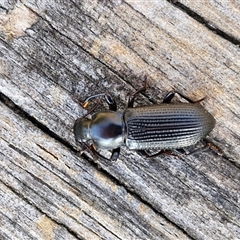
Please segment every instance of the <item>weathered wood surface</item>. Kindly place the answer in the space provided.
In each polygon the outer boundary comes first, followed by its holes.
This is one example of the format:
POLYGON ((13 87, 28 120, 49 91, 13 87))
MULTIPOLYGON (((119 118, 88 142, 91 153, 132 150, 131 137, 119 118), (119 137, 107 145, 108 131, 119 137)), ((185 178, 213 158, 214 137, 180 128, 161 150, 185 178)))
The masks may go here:
POLYGON ((240 54, 239 47, 240 37, 239 4, 235 1, 227 1, 228 5, 221 1, 184 1, 180 3, 173 1, 119 1, 6 1, 0 2, 0 90, 1 94, 0 177, 0 239, 240 239, 240 147, 239 143, 240 135, 240 83, 240 54), (115 163, 100 161, 101 170, 97 165, 78 156, 72 130, 74 120, 86 112, 72 100, 73 95, 78 95, 80 99, 99 92, 110 92, 123 110, 127 95, 142 87, 145 73, 148 77, 151 88, 137 99, 137 104, 149 104, 155 102, 160 102, 165 93, 173 87, 179 89, 194 99, 209 96, 202 104, 215 116, 217 123, 209 138, 223 150, 226 156, 222 157, 208 151, 185 157, 160 156, 154 159, 145 159, 135 153, 123 148, 119 160, 115 163))

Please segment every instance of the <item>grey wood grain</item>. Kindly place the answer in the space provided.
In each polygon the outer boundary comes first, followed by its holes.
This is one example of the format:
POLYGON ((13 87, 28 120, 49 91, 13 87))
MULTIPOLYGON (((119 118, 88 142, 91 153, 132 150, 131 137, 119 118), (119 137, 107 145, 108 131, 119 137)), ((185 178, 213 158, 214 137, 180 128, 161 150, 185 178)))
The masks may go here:
POLYGON ((237 239, 240 235, 240 210, 239 206, 240 176, 240 137, 239 118, 240 114, 239 85, 240 63, 239 59, 238 32, 226 29, 230 21, 233 28, 239 24, 236 3, 231 3, 233 7, 221 12, 218 1, 212 1, 210 10, 218 16, 215 21, 208 13, 209 6, 199 2, 198 8, 187 0, 185 5, 174 5, 167 1, 49 1, 32 1, 4 2, 0 3, 0 59, 1 127, 0 196, 1 205, 0 216, 0 239, 237 239), (82 149, 74 140, 72 129, 75 119, 87 113, 72 98, 77 95, 81 101, 86 97, 101 92, 108 92, 116 99, 120 111, 124 109, 128 96, 143 86, 144 74, 148 76, 149 90, 136 99, 136 105, 152 104, 161 101, 165 93, 174 87, 194 99, 207 98, 202 104, 215 116, 217 123, 209 138, 225 152, 224 156, 219 156, 210 150, 193 155, 176 157, 164 155, 153 159, 145 159, 136 153, 123 147, 118 162, 112 163, 101 160, 98 165, 80 156, 77 151, 82 149), (202 16, 206 21, 210 21, 230 38, 225 38, 217 31, 213 31, 187 11, 184 6, 202 16), (232 8, 235 16, 230 19, 232 8))

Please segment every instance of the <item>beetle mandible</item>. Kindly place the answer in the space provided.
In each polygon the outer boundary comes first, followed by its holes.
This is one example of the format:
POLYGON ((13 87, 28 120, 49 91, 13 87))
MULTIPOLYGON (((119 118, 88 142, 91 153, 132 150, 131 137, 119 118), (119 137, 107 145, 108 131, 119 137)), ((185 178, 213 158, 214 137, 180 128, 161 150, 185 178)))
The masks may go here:
POLYGON ((215 118, 199 104, 204 98, 194 101, 178 91, 173 90, 167 93, 161 104, 151 105, 133 108, 134 101, 137 94, 146 90, 146 86, 137 91, 129 98, 126 109, 122 111, 117 111, 117 106, 115 100, 108 94, 102 93, 91 96, 85 99, 83 106, 85 107, 91 99, 103 97, 109 106, 109 110, 98 112, 92 115, 91 120, 84 118, 79 118, 75 121, 74 128, 75 137, 77 141, 92 141, 90 148, 94 154, 101 158, 113 161, 119 157, 120 151, 120 147, 125 145, 129 150, 136 150, 147 157, 153 157, 165 152, 167 150, 184 148, 195 144, 211 132, 215 125, 215 118), (99 149, 104 149, 113 150, 110 159, 106 158, 97 151, 99 149), (189 103, 177 102, 179 103, 170 103, 176 93, 184 99, 189 103), (155 149, 160 150, 158 153, 151 155, 146 151, 150 149, 155 149))

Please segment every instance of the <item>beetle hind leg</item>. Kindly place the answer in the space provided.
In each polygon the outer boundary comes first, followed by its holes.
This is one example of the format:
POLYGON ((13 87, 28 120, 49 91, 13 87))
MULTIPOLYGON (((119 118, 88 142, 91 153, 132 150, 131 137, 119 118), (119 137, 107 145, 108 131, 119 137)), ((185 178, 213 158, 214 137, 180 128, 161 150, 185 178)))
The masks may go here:
POLYGON ((137 152, 141 155, 147 158, 151 158, 156 157, 163 154, 169 155, 177 157, 178 155, 173 153, 171 150, 162 150, 156 153, 151 154, 144 150, 138 150, 137 152))
POLYGON ((196 153, 205 151, 209 149, 210 149, 216 154, 220 156, 223 156, 224 154, 222 150, 213 143, 211 142, 206 138, 202 139, 203 143, 204 141, 204 146, 197 148, 189 153, 185 155, 191 155, 196 153))
POLYGON ((204 100, 206 98, 204 97, 200 99, 195 101, 191 99, 185 95, 178 91, 174 90, 173 90, 169 92, 168 92, 164 98, 163 101, 163 103, 170 103, 172 99, 175 95, 176 93, 181 97, 190 103, 198 103, 204 100))
POLYGON ((144 78, 145 76, 145 80, 144 87, 138 90, 129 97, 127 107, 129 108, 133 108, 134 102, 134 101, 136 97, 139 93, 142 93, 146 91, 148 87, 147 84, 147 77, 145 74, 144 78))
POLYGON ((184 99, 188 101, 190 103, 194 103, 192 104, 197 103, 198 103, 204 100, 206 97, 204 97, 200 99, 195 101, 191 99, 185 95, 178 91, 175 91, 175 93, 176 93, 184 99))

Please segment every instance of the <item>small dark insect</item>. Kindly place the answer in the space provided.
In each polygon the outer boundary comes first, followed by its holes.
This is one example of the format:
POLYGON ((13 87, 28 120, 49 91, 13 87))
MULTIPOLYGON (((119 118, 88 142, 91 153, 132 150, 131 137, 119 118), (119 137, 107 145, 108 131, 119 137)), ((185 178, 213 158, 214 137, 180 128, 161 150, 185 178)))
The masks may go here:
POLYGON ((74 132, 76 140, 82 142, 92 141, 92 144, 88 146, 95 155, 101 158, 113 161, 119 157, 120 147, 125 145, 128 149, 137 151, 147 157, 154 157, 162 153, 167 153, 172 154, 167 150, 181 149, 195 144, 211 132, 215 125, 215 118, 199 104, 204 98, 197 101, 192 100, 178 91, 170 91, 164 98, 162 104, 151 105, 133 108, 134 100, 136 95, 146 90, 146 86, 135 93, 128 100, 127 108, 122 111, 117 111, 116 101, 110 95, 103 93, 91 96, 85 99, 82 107, 86 107, 89 101, 94 98, 103 97, 109 106, 109 110, 98 112, 92 115, 91 121, 85 117, 76 119, 74 126, 74 132), (179 94, 183 98, 190 103, 171 103, 172 98, 174 97, 175 93, 179 94), (112 150, 112 156, 108 159, 98 152, 97 149, 105 149, 112 150), (157 149, 161 151, 151 155, 147 151, 150 149, 157 149))

